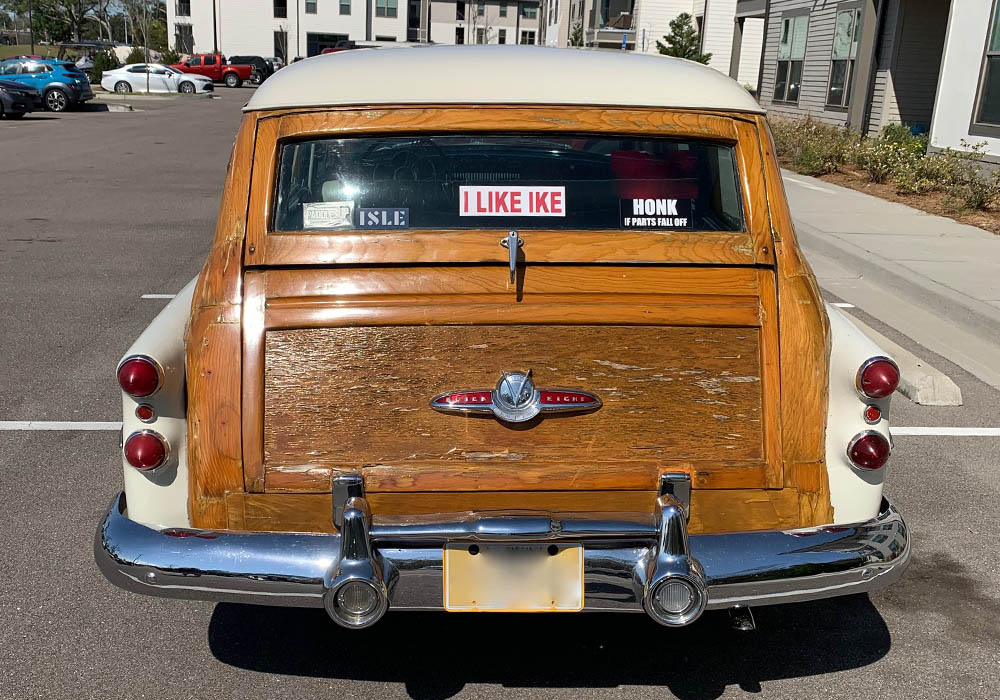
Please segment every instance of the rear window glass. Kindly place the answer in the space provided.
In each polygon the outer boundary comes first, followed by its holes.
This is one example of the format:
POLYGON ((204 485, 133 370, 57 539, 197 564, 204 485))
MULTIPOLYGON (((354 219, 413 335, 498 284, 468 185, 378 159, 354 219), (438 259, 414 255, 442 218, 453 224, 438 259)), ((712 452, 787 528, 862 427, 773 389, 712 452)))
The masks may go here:
POLYGON ((666 138, 601 137, 586 135, 475 134, 319 139, 282 144, 272 228, 276 231, 415 228, 424 229, 496 228, 501 229, 590 229, 744 231, 733 146, 709 142, 666 138))

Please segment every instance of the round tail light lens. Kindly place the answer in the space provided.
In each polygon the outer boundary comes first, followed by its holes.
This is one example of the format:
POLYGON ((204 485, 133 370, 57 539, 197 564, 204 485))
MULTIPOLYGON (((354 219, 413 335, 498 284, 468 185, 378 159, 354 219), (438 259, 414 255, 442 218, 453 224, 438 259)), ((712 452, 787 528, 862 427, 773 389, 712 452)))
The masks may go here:
POLYGON ((858 371, 856 382, 858 391, 867 397, 877 399, 888 397, 894 392, 899 382, 900 376, 898 366, 891 360, 884 357, 878 357, 867 360, 858 371))
POLYGON ((160 384, 160 370, 152 360, 144 357, 132 357, 127 359, 119 366, 117 374, 119 383, 123 391, 133 397, 146 397, 156 392, 160 384))
POLYGON ((147 471, 158 468, 166 461, 168 454, 167 444, 161 436, 151 431, 141 431, 131 434, 125 443, 123 450, 126 461, 135 468, 141 471, 147 471))
POLYGON ((874 431, 866 431, 855 436, 848 445, 847 455, 852 465, 858 469, 869 470, 879 469, 885 465, 889 457, 891 449, 888 441, 881 433, 874 431))

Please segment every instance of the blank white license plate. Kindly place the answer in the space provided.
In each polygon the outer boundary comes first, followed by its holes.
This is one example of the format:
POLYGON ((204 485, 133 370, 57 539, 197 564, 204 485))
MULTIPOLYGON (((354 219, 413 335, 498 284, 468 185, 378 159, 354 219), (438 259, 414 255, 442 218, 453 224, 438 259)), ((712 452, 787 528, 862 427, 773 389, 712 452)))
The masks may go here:
POLYGON ((550 544, 512 544, 478 543, 470 547, 470 543, 450 543, 445 546, 443 554, 444 606, 447 611, 483 612, 578 611, 584 607, 584 548, 577 544, 558 544, 556 554, 550 553, 550 544))

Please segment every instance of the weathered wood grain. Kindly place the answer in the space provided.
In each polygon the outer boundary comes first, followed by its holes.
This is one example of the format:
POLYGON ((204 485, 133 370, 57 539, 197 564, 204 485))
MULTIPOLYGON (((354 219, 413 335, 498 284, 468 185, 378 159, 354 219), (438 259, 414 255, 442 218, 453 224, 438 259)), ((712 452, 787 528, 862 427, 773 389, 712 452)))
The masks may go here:
POLYGON ((613 481, 617 464, 631 460, 762 460, 761 391, 758 329, 550 326, 413 326, 310 329, 267 332, 264 389, 264 468, 308 464, 335 467, 348 462, 390 466, 432 460, 474 466, 518 463, 587 463, 613 481), (493 388, 503 369, 533 369, 537 387, 581 388, 597 393, 605 403, 599 411, 580 415, 554 415, 525 425, 507 426, 490 417, 445 415, 429 409, 428 402, 438 393, 461 389, 493 388))
POLYGON ((198 279, 192 301, 191 317, 186 333, 186 361, 189 488, 188 510, 193 526, 209 528, 225 527, 227 516, 224 499, 226 492, 243 486, 241 443, 241 349, 240 312, 242 300, 242 257, 254 138, 256 129, 256 115, 246 115, 238 132, 231 156, 213 243, 198 279))

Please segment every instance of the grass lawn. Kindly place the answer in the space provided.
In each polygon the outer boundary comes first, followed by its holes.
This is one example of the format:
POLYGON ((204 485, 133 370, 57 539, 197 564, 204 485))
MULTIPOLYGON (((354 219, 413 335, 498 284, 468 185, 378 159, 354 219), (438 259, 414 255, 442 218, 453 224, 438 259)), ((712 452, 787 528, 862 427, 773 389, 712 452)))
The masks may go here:
POLYGON ((34 52, 32 52, 30 44, 23 44, 21 45, 0 45, 0 60, 19 55, 37 55, 43 57, 50 57, 55 58, 59 47, 51 45, 40 45, 36 44, 34 52))

